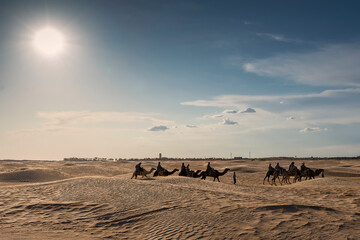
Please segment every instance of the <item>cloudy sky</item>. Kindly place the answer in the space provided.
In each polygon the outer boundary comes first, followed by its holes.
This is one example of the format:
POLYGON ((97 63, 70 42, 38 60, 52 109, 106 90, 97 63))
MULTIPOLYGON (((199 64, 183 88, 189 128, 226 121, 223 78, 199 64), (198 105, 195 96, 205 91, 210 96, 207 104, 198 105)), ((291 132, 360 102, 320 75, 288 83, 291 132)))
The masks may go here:
POLYGON ((160 152, 167 157, 213 157, 248 156, 251 151, 251 157, 285 156, 360 156, 360 150, 360 3, 356 1, 190 1, 141 1, 89 0, 85 1, 3 0, 0 9, 0 159, 61 159, 65 157, 156 157, 160 152))

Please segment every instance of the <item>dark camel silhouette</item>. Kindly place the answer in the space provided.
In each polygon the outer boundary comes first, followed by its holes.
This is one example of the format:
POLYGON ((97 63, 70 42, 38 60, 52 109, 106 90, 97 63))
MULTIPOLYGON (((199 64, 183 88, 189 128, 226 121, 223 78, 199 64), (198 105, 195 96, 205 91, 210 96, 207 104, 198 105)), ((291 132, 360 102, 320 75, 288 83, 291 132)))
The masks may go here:
POLYGON ((150 171, 146 171, 146 170, 142 168, 142 171, 138 171, 136 170, 134 171, 132 176, 131 179, 135 177, 136 180, 137 178, 137 176, 140 175, 143 177, 145 176, 146 178, 148 173, 149 174, 153 172, 153 171, 157 169, 153 168, 152 167, 150 171))
POLYGON ((293 165, 291 166, 290 166, 288 171, 289 175, 289 177, 292 176, 294 176, 294 178, 293 182, 296 183, 297 179, 299 181, 301 181, 301 178, 304 176, 298 168, 294 165, 293 165))
POLYGON ((156 170, 153 175, 153 177, 160 176, 168 176, 173 174, 178 171, 180 170, 178 169, 174 169, 173 171, 169 172, 168 170, 164 169, 164 171, 160 171, 156 170))
POLYGON ((216 178, 220 183, 219 176, 223 176, 225 174, 229 171, 231 170, 229 168, 225 168, 225 170, 221 173, 217 170, 214 169, 209 173, 205 171, 201 172, 201 179, 205 180, 207 176, 215 178, 214 179, 213 181, 215 181, 216 178))
POLYGON ((190 170, 189 172, 188 170, 187 177, 189 177, 198 178, 202 176, 201 173, 200 175, 201 170, 197 170, 196 172, 192 170, 190 170))
POLYGON ((269 180, 270 176, 274 176, 273 175, 275 171, 276 170, 268 170, 268 173, 267 171, 265 178, 264 176, 263 184, 264 184, 266 177, 268 182, 270 184, 271 184, 269 180))
POLYGON ((192 170, 189 169, 189 164, 186 168, 183 162, 181 169, 179 173, 179 177, 180 176, 190 177, 197 178, 202 176, 199 174, 201 171, 202 170, 197 170, 196 172, 192 170))
MULTIPOLYGON (((280 172, 276 171, 276 169, 274 168, 268 170, 265 177, 264 176, 263 185, 265 181, 267 178, 268 183, 270 184, 271 184, 275 183, 275 181, 278 177, 280 184, 281 182, 280 177, 280 175, 281 177, 280 172), (270 183, 269 178, 270 180, 270 176, 273 176, 272 181, 271 183, 270 183)), ((285 168, 280 167, 280 168, 282 172, 282 173, 287 172, 285 168)), ((284 181, 284 179, 285 175, 282 175, 283 177, 282 181, 284 181)), ((288 178, 288 175, 285 176, 288 178)), ((285 180, 288 181, 288 180, 289 179, 285 180)))
POLYGON ((288 171, 283 169, 281 175, 279 171, 275 171, 273 175, 273 177, 271 183, 272 185, 273 183, 276 187, 276 180, 277 178, 279 182, 282 186, 282 182, 283 184, 284 182, 288 184, 291 184, 290 179, 290 175, 288 171), (280 177, 281 176, 284 178, 280 179, 280 177))
POLYGON ((321 173, 321 177, 324 177, 324 169, 316 169, 315 172, 315 176, 319 176, 321 173))

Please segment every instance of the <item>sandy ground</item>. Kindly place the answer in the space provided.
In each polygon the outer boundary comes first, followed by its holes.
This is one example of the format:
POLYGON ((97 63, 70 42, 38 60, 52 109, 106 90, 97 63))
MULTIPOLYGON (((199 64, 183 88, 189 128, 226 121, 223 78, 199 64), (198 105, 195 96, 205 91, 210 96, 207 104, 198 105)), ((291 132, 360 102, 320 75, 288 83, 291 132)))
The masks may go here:
MULTIPOLYGON (((226 167, 232 170, 220 178, 221 182, 213 182, 210 178, 203 180, 177 176, 178 172, 171 176, 165 177, 130 179, 136 162, 80 162, 0 161, 0 239, 194 239, 360 239, 360 160, 310 160, 304 161, 309 168, 325 168, 325 178, 317 177, 316 179, 288 185, 271 186, 263 181, 269 161, 276 165, 277 159, 270 160, 253 160, 212 161, 212 166, 221 171, 226 167), (237 177, 237 185, 233 184, 232 175, 235 170, 237 177)), ((169 170, 181 167, 181 161, 164 161, 161 165, 169 170)), ((201 161, 188 162, 191 168, 205 170, 207 162, 201 161)), ((142 164, 148 170, 158 164, 154 161, 147 161, 142 164)), ((287 168, 290 160, 279 160, 281 165, 287 168)), ((294 162, 298 166, 303 162, 299 160, 294 162)))

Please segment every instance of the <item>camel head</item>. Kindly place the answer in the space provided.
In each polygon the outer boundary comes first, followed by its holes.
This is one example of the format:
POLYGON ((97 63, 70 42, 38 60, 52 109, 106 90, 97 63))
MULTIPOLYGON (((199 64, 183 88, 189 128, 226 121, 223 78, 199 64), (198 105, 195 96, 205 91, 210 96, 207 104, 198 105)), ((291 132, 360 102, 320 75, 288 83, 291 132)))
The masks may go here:
POLYGON ((225 168, 224 173, 228 172, 229 171, 231 170, 229 168, 225 168))

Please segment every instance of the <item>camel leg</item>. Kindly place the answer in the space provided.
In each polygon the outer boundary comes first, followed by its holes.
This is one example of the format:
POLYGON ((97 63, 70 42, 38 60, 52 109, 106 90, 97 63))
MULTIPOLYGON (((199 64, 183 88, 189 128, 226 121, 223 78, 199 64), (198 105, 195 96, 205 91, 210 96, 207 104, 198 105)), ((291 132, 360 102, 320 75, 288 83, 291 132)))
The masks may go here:
POLYGON ((135 174, 133 173, 132 177, 130 178, 133 179, 135 174))
POLYGON ((270 175, 266 174, 265 178, 264 176, 263 185, 264 183, 266 178, 268 178, 268 181, 270 184, 269 179, 270 175))
POLYGON ((276 179, 274 175, 271 181, 272 184, 270 185, 275 185, 276 187, 276 182, 275 181, 276 179))
POLYGON ((220 182, 219 177, 217 177, 218 182, 220 182))

